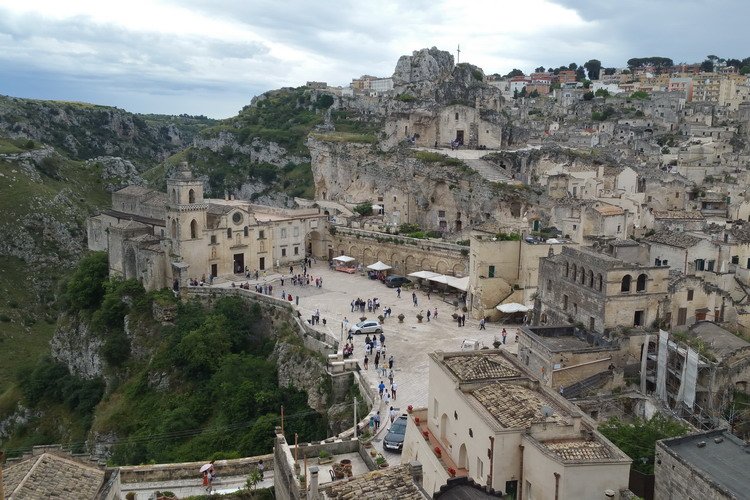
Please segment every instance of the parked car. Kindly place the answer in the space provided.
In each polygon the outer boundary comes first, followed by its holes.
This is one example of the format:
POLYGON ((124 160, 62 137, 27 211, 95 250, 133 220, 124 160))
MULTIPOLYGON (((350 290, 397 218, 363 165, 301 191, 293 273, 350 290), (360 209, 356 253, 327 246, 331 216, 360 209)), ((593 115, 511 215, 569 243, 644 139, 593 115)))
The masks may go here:
POLYGON ((390 428, 384 439, 383 444, 384 449, 401 453, 402 451, 407 424, 407 415, 403 415, 399 417, 392 423, 390 428))
POLYGON ((390 288, 394 288, 406 285, 412 281, 403 276, 395 275, 391 275, 385 278, 385 285, 390 288))
POLYGON ((354 325, 349 328, 349 333, 354 334, 362 334, 379 333, 383 332, 381 324, 376 320, 365 320, 354 325))

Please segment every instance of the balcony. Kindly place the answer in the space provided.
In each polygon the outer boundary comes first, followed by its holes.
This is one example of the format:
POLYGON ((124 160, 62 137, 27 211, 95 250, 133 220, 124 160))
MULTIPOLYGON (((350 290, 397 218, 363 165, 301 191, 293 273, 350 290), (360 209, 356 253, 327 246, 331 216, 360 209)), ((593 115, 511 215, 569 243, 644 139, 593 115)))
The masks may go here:
POLYGON ((420 409, 412 412, 409 416, 416 428, 419 429, 420 433, 432 452, 450 477, 450 469, 455 470, 455 477, 466 477, 470 474, 467 468, 459 468, 450 455, 450 448, 447 443, 443 443, 439 438, 432 433, 428 426, 428 414, 427 409, 420 409), (440 449, 440 455, 437 454, 436 449, 440 449))

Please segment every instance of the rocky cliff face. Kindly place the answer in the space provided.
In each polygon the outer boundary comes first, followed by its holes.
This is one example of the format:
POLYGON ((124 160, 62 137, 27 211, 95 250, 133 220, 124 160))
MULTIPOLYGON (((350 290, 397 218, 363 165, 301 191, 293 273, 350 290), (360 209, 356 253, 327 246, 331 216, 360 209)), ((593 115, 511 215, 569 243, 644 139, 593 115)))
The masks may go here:
POLYGON ((57 147, 71 158, 84 160, 100 156, 120 156, 146 166, 156 164, 189 145, 197 131, 214 122, 205 118, 175 117, 152 115, 138 115, 113 107, 58 101, 46 101, 0 96, 0 136, 29 139, 43 142, 57 147))
POLYGON ((71 373, 86 379, 92 379, 103 376, 104 363, 99 353, 103 341, 91 331, 88 324, 75 317, 63 316, 59 319, 56 331, 50 343, 51 353, 53 358, 67 365, 71 373))
POLYGON ((428 49, 423 49, 413 52, 411 56, 405 55, 399 58, 392 76, 394 85, 396 87, 412 84, 429 83, 433 83, 449 77, 454 67, 454 58, 449 52, 440 50, 435 47, 428 49))
POLYGON ((398 149, 385 153, 370 145, 353 143, 330 142, 312 138, 307 142, 311 153, 316 192, 319 197, 346 203, 356 203, 381 198, 389 200, 389 205, 400 211, 402 223, 409 220, 429 229, 435 228, 438 210, 466 214, 472 224, 492 219, 501 220, 519 216, 526 205, 533 203, 535 196, 533 192, 505 185, 483 181, 479 174, 467 166, 449 166, 438 163, 426 163, 414 157, 411 149, 398 149))
POLYGON ((323 361, 310 355, 307 351, 297 346, 282 341, 278 341, 271 356, 277 365, 278 383, 281 387, 290 386, 302 391, 306 391, 308 396, 308 406, 320 413, 326 413, 330 400, 330 392, 326 391, 324 381, 329 378, 323 361))

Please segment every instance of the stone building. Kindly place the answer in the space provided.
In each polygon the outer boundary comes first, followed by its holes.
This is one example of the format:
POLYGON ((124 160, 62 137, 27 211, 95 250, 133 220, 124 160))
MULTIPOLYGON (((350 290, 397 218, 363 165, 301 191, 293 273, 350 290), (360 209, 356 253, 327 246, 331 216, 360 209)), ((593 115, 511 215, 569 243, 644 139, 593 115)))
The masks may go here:
POLYGON ((472 317, 477 318, 487 317, 495 319, 499 314, 495 307, 502 302, 513 302, 526 304, 532 301, 532 296, 537 290, 539 263, 541 258, 561 251, 563 242, 558 240, 544 241, 533 238, 520 238, 516 241, 501 241, 493 234, 477 231, 471 236, 469 248, 469 272, 470 280, 467 301, 472 317))
POLYGON ((650 327, 663 313, 660 309, 660 303, 666 298, 668 282, 668 267, 648 266, 625 261, 590 248, 573 248, 565 246, 560 254, 542 259, 540 269, 538 293, 533 320, 536 325, 558 325, 576 323, 590 331, 605 332, 617 327, 650 327))
POLYGON ((627 491, 630 459, 597 431, 594 422, 556 392, 541 385, 512 355, 499 349, 475 352, 431 353, 430 358, 428 408, 413 411, 408 421, 401 461, 419 460, 423 465, 423 488, 430 493, 438 491, 452 476, 466 477, 512 497, 533 500, 557 498, 618 498, 627 491))
POLYGON ((672 269, 684 274, 693 274, 697 271, 717 271, 721 268, 720 247, 709 239, 685 232, 664 230, 655 233, 643 239, 649 247, 650 262, 657 266, 668 266, 672 269))
POLYGON ((246 271, 264 271, 286 266, 301 260, 308 254, 328 259, 331 246, 326 216, 317 209, 284 209, 257 205, 238 200, 204 199, 202 180, 194 178, 184 162, 177 172, 167 180, 167 194, 131 187, 113 194, 113 208, 89 219, 87 226, 89 249, 109 251, 110 273, 140 280, 148 290, 208 277, 244 275, 246 271))
POLYGON ((554 389, 562 388, 565 397, 572 397, 572 388, 578 390, 574 385, 586 380, 591 384, 603 385, 612 380, 615 370, 621 373, 625 366, 638 362, 644 339, 643 334, 637 334, 615 338, 607 338, 602 335, 581 330, 573 326, 522 326, 518 332, 518 358, 543 384, 554 389), (591 378, 597 377, 598 381, 591 378))
POLYGON ((708 432, 657 441, 654 470, 655 478, 654 498, 661 500, 679 500, 690 499, 713 500, 739 500, 747 497, 750 487, 750 455, 744 442, 725 430, 713 430, 708 432))

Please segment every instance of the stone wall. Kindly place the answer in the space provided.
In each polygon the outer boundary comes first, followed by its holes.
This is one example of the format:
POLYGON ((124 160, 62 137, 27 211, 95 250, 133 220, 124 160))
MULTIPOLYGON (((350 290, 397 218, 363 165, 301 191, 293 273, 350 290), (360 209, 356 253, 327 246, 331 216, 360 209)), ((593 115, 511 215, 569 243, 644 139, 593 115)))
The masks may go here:
POLYGON ((721 490, 719 486, 707 480, 688 464, 670 453, 661 442, 656 442, 656 459, 654 469, 655 476, 654 499, 685 499, 692 498, 696 499, 727 500, 735 500, 735 496, 721 490))
POLYGON ((334 242, 334 254, 339 255, 344 254, 355 258, 365 266, 373 263, 379 260, 393 267, 394 273, 404 275, 415 271, 426 270, 462 277, 467 275, 468 269, 468 247, 439 241, 417 239, 365 230, 337 227, 334 242))
MULTIPOLYGON (((177 463, 120 467, 120 482, 124 484, 163 481, 171 481, 183 479, 194 479, 198 477, 200 468, 206 461, 198 462, 177 463)), ((218 460, 214 463, 218 476, 238 476, 247 475, 257 467, 258 462, 262 460, 266 471, 274 470, 274 455, 269 454, 259 456, 225 460, 218 460)))

